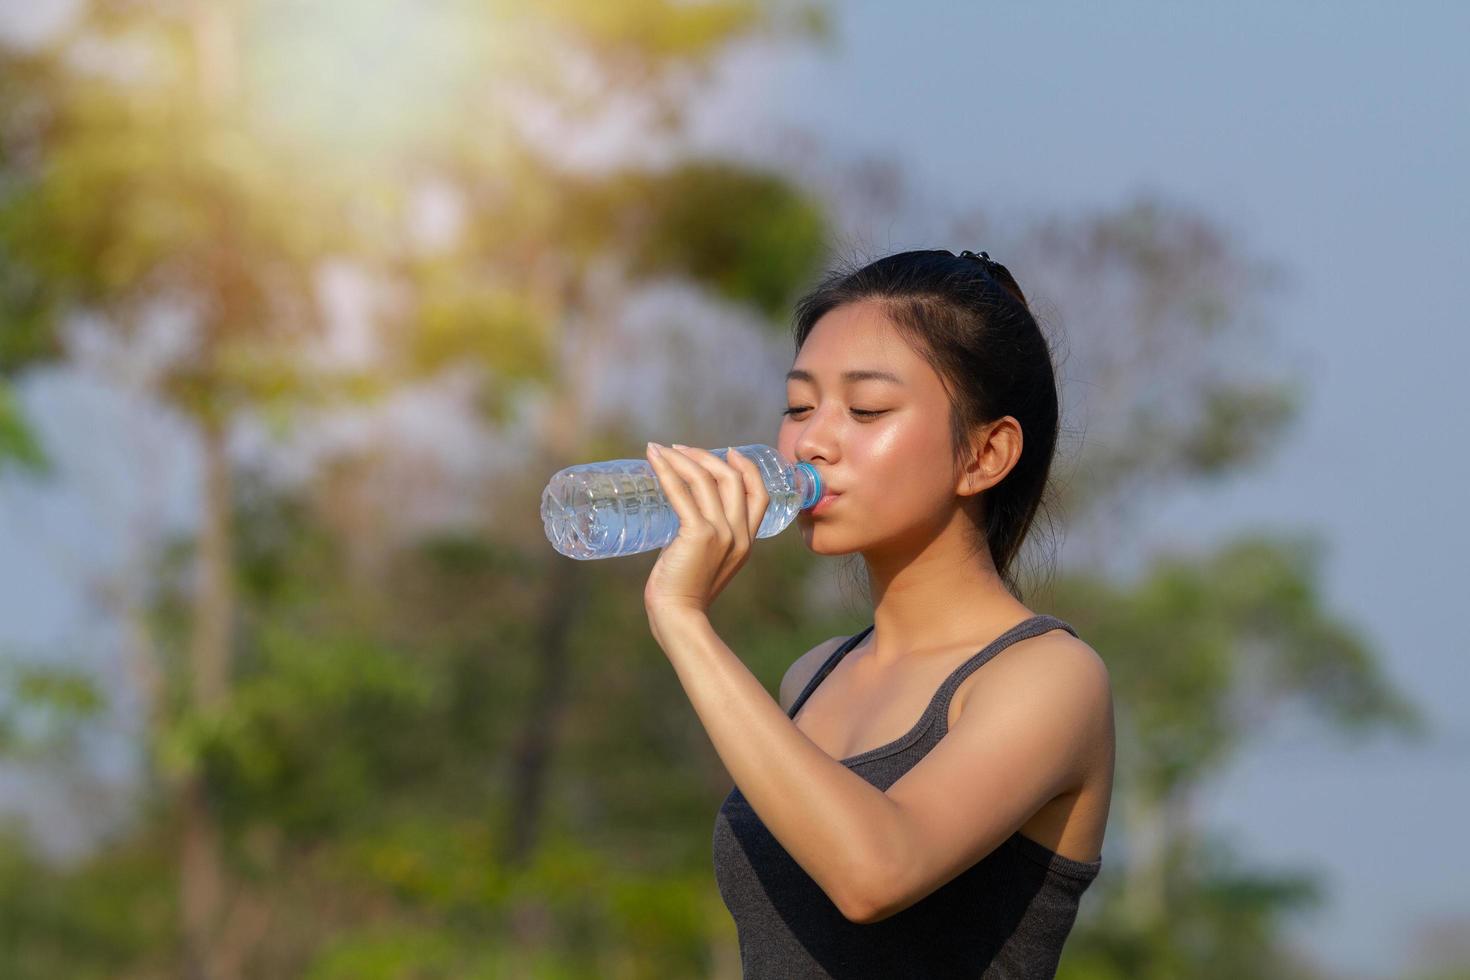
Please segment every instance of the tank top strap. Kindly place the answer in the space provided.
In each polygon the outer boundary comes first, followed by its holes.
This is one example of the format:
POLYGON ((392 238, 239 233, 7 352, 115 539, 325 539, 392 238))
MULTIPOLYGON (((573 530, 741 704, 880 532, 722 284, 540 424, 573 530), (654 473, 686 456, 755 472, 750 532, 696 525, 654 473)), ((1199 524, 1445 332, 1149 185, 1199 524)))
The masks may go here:
MULTIPOLYGON (((931 700, 930 709, 941 709, 941 715, 947 716, 948 703, 963 680, 1006 647, 1015 642, 1061 628, 1077 636, 1076 630, 1069 624, 1055 616, 1039 614, 1017 624, 996 638, 953 671, 936 692, 931 700)), ((811 694, 842 658, 854 648, 875 628, 875 623, 870 625, 847 639, 831 654, 794 702, 788 712, 788 717, 793 718, 811 694)))
POLYGON ((1077 631, 1069 624, 1057 617, 1045 614, 1038 614, 1020 622, 996 638, 954 670, 939 688, 932 700, 931 707, 941 719, 947 717, 949 703, 961 683, 971 674, 1012 643, 1061 628, 1077 637, 1077 631))
POLYGON ((870 625, 847 639, 831 654, 794 702, 788 712, 788 717, 793 719, 804 702, 826 676, 830 673, 837 663, 869 633, 874 629, 875 623, 870 625))

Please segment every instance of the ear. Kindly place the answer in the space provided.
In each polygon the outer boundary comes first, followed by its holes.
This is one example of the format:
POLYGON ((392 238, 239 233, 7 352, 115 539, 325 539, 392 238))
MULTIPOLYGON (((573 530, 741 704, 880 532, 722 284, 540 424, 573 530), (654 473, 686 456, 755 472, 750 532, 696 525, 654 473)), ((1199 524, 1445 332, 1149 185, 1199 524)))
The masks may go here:
POLYGON ((1011 415, 977 428, 964 464, 955 493, 964 496, 977 494, 1000 482, 1012 469, 1021 456, 1023 445, 1023 435, 1019 422, 1011 415))

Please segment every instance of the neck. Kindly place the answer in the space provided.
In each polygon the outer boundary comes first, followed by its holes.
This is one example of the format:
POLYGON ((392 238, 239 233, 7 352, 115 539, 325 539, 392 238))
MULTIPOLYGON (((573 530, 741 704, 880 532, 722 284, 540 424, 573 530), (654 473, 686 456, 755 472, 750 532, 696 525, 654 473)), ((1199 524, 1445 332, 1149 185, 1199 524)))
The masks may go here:
POLYGON ((921 655, 969 645, 979 647, 1034 613, 1009 592, 995 568, 987 549, 974 553, 969 543, 972 532, 968 517, 956 509, 952 520, 939 531, 906 548, 893 546, 863 552, 874 598, 873 633, 863 642, 873 663, 882 666, 921 655))

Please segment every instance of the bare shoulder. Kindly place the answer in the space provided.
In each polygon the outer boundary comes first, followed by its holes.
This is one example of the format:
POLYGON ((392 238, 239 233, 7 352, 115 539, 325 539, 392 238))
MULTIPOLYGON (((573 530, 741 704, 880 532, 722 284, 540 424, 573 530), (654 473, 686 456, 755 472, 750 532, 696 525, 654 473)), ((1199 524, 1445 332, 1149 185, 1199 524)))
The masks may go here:
POLYGON ((787 670, 780 683, 779 701, 783 710, 789 712, 792 705, 805 687, 825 662, 849 636, 839 635, 830 638, 810 649, 795 660, 787 670))
POLYGON ((1063 630, 1057 630, 1045 637, 1049 642, 1051 655, 1065 662, 1070 662, 1080 671, 1091 676, 1096 680, 1106 685, 1110 681, 1106 662, 1090 644, 1073 634, 1063 630))
POLYGON ((1112 713, 1112 688, 1110 675, 1106 662, 1088 643, 1068 632, 1058 630, 1027 640, 1025 651, 1017 650, 1017 656, 997 656, 989 668, 989 676, 967 693, 969 702, 1010 701, 1021 695, 1033 695, 1038 698, 1068 697, 1074 706, 1085 706, 1092 709, 1076 719, 1081 724, 1090 717, 1096 720, 1112 713))
POLYGON ((1040 637, 1025 657, 1012 658, 1010 664, 1019 676, 1023 674, 1039 683, 1061 682, 1084 686, 1099 695, 1110 695, 1111 681, 1106 662, 1088 643, 1067 631, 1059 629, 1040 637))

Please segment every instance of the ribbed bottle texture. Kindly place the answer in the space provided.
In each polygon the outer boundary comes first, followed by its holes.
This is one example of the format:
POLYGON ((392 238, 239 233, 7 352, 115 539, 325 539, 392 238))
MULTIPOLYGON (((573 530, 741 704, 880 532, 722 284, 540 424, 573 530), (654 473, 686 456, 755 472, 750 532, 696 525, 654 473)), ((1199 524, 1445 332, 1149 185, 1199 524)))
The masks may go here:
MULTIPOLYGON (((542 493, 540 510, 547 538, 562 555, 582 560, 630 555, 664 547, 676 537, 680 520, 660 488, 657 476, 646 459, 620 459, 570 466, 555 473, 542 493)), ((799 511, 815 505, 822 495, 820 475, 810 463, 790 463, 769 445, 752 444, 732 448, 757 464, 770 499, 756 536, 762 538, 773 536, 790 525, 799 511)), ((722 448, 709 451, 724 460, 727 450, 722 448)))

